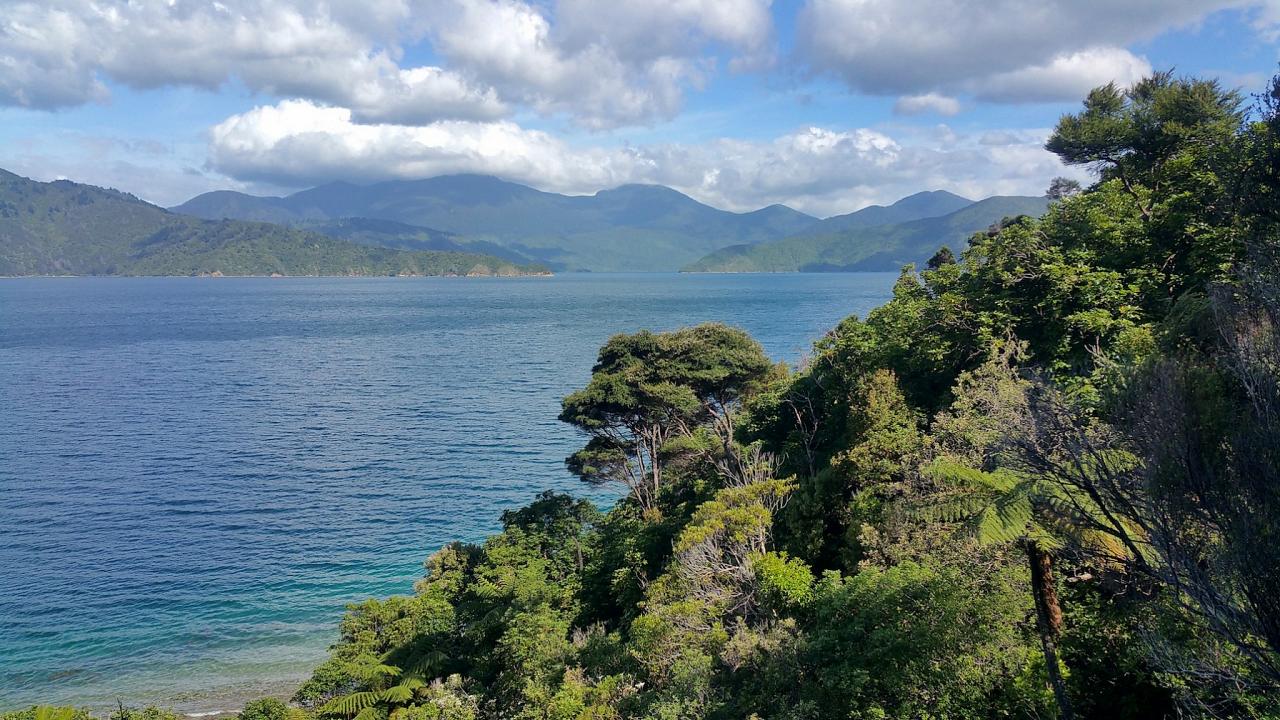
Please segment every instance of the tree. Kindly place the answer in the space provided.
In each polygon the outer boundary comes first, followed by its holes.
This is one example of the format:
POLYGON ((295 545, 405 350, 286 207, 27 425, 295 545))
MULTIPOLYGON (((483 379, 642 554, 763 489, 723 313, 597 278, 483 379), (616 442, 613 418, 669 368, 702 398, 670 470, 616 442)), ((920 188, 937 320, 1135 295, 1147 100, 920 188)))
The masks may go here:
MULTIPOLYGON (((905 562, 889 568, 867 568, 848 578, 829 572, 815 587, 814 620, 797 663, 791 669, 801 703, 808 699, 820 712, 793 717, 914 719, 934 718, 1045 717, 1053 705, 1042 683, 1026 682, 1034 676, 1035 647, 1024 643, 1017 625, 1024 615, 1022 596, 1007 570, 992 573, 934 563, 905 562)), ((783 707, 776 716, 791 717, 783 707)))
POLYGON ((942 486, 939 492, 925 500, 923 516, 961 523, 964 534, 980 545, 1004 544, 1017 546, 1026 556, 1038 631, 1047 672, 1062 720, 1072 720, 1074 713, 1059 664, 1058 642, 1063 630, 1063 616, 1054 569, 1055 554, 1066 546, 1106 548, 1111 554, 1122 554, 1128 547, 1116 548, 1115 535, 1099 529, 1127 529, 1121 522, 1111 526, 1109 513, 1088 492, 1075 485, 1058 482, 1056 477, 1023 464, 1017 453, 1025 436, 1038 437, 1030 393, 1035 384, 1020 375, 1014 364, 1022 354, 1022 345, 1011 340, 1003 353, 959 379, 953 407, 935 420, 935 441, 940 455, 926 468, 926 474, 942 486))
POLYGON ((773 367, 760 346, 743 331, 718 324, 705 324, 668 333, 643 332, 612 337, 601 349, 588 386, 564 398, 560 419, 584 431, 590 438, 586 446, 565 461, 570 470, 589 482, 623 482, 644 510, 654 510, 662 482, 664 451, 669 441, 677 437, 692 437, 698 428, 710 427, 725 455, 731 447, 734 433, 732 412, 744 394, 751 392, 773 367))
POLYGON ((945 265, 955 264, 956 260, 954 253, 948 246, 944 245, 938 249, 935 253, 927 262, 927 268, 931 270, 936 270, 945 265))
POLYGON ((263 698, 247 703, 237 716, 235 720, 289 720, 291 714, 288 706, 277 698, 263 698))
POLYGON ((1045 146, 1069 165, 1085 165, 1100 174, 1100 190, 1113 183, 1128 199, 1141 224, 1122 235, 1111 239, 1096 252, 1098 265, 1126 273, 1138 273, 1146 293, 1158 294, 1163 304, 1146 306, 1163 312, 1183 293, 1203 291, 1207 283, 1224 279, 1232 262, 1240 257, 1242 251, 1229 179, 1238 175, 1239 136, 1246 116, 1239 93, 1223 88, 1217 81, 1174 77, 1171 72, 1160 72, 1123 91, 1111 84, 1091 90, 1081 113, 1063 116, 1045 146))
POLYGON ((422 678, 402 673, 399 668, 381 663, 378 659, 371 656, 364 656, 351 663, 349 672, 363 681, 367 689, 360 690, 332 699, 318 709, 318 715, 356 720, 379 720, 395 709, 412 705, 421 690, 428 686, 422 678))
POLYGON ((1054 486, 1031 476, 1022 476, 1006 471, 987 472, 948 462, 937 462, 929 469, 933 478, 946 483, 957 492, 943 501, 935 500, 934 511, 939 519, 963 522, 971 537, 981 545, 1011 543, 1021 548, 1028 561, 1037 627, 1045 660, 1045 665, 1062 720, 1072 720, 1074 713, 1059 664, 1057 644, 1062 631, 1062 614, 1053 567, 1053 553, 1063 547, 1063 543, 1039 516, 1062 500, 1054 486))
POLYGON ((1082 187, 1080 183, 1073 179, 1062 177, 1055 177, 1051 182, 1045 196, 1052 200, 1056 201, 1074 196, 1082 192, 1082 187))

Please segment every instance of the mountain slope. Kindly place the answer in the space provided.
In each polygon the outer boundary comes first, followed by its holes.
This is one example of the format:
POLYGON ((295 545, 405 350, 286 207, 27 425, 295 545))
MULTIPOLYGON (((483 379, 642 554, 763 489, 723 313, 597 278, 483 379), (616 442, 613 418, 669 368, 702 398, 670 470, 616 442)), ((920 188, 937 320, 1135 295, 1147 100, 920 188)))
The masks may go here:
POLYGON ((457 252, 490 255, 517 263, 529 263, 529 258, 491 242, 469 240, 453 234, 433 229, 385 220, 355 217, 315 221, 299 223, 296 227, 362 245, 413 251, 457 252))
POLYGON ((806 229, 805 234, 833 233, 844 230, 894 224, 947 215, 973 204, 974 201, 946 191, 923 191, 901 199, 888 206, 873 205, 851 213, 827 218, 806 229))
POLYGON ((947 215, 923 218, 901 223, 798 234, 776 242, 726 248, 701 259, 683 269, 692 272, 802 272, 895 270, 907 263, 922 263, 943 244, 958 251, 966 245, 969 236, 1009 216, 1043 214, 1049 202, 1045 197, 998 196, 968 204, 947 215))
POLYGON ((298 229, 263 223, 226 220, 210 221, 174 214, 121 192, 65 181, 40 183, 0 170, 0 275, 186 275, 212 273, 251 275, 517 274, 541 269, 519 268, 505 260, 479 254, 452 252, 415 252, 369 247, 298 229))
POLYGON ((208 193, 172 209, 177 212, 210 219, 266 219, 297 224, 349 217, 370 218, 432 228, 464 238, 469 242, 489 242, 506 249, 515 257, 532 258, 562 269, 671 271, 712 251, 733 244, 751 244, 784 238, 816 223, 816 218, 779 205, 747 213, 732 213, 710 207, 667 187, 647 185, 626 185, 589 196, 569 196, 550 193, 487 176, 457 175, 410 181, 390 181, 366 186, 333 182, 282 198, 259 198, 238 193, 208 193))

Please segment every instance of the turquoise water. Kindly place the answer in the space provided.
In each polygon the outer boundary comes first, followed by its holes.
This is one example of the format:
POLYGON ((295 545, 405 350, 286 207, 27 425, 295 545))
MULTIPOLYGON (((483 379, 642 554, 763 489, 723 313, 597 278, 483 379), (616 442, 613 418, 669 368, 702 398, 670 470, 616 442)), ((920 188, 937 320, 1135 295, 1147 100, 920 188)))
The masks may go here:
POLYGON ((192 713, 236 709, 248 695, 287 691, 325 654, 345 602, 409 591, 426 555, 452 539, 476 540, 496 529, 498 515, 548 487, 612 502, 612 491, 591 489, 567 474, 561 461, 581 439, 555 419, 560 398, 586 381, 598 347, 612 333, 720 320, 748 329, 775 359, 797 363, 815 339, 849 313, 863 314, 888 298, 894 274, 801 275, 584 275, 507 279, 32 279, 0 280, 0 710, 39 701, 99 706, 156 701, 192 713))

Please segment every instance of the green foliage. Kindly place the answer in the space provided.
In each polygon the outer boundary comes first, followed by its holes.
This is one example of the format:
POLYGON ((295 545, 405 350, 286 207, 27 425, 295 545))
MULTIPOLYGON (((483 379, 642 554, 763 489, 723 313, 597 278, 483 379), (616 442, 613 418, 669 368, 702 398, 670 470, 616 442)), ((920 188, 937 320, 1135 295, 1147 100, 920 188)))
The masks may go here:
POLYGON ((296 712, 279 699, 273 698, 264 698, 248 702, 237 716, 237 720, 293 720, 296 712))
POLYGON ((121 705, 109 716, 108 720, 181 720, 181 716, 177 713, 170 710, 153 706, 148 706, 141 708, 134 708, 121 705))
POLYGON ((811 359, 797 370, 772 366, 748 335, 720 325, 616 336, 603 347, 588 385, 565 399, 561 419, 584 431, 589 441, 567 464, 585 480, 625 482, 631 492, 607 512, 552 492, 503 517, 503 530, 478 545, 452 544, 432 556, 413 596, 351 605, 330 658, 299 691, 296 702, 334 716, 364 720, 439 718, 1004 718, 1273 717, 1280 691, 1277 565, 1280 328, 1280 213, 1274 203, 1280 142, 1280 81, 1260 120, 1243 122, 1236 98, 1215 85, 1161 74, 1125 92, 1102 87, 1060 124, 1049 145, 1067 161, 1095 166, 1100 181, 1081 192, 1061 182, 1044 217, 996 218, 977 228, 959 262, 939 252, 925 271, 905 267, 889 302, 862 319, 848 318, 816 344, 811 359))
POLYGON ((88 710, 78 708, 42 705, 38 705, 22 710, 0 713, 0 720, 94 720, 88 710))
POLYGON ((663 466, 671 456, 713 449, 716 443, 702 440, 700 429, 709 429, 718 438, 720 450, 728 452, 733 436, 731 413, 743 396, 752 392, 767 376, 773 366, 758 343, 742 331, 719 324, 710 323, 666 333, 643 332, 615 336, 602 346, 588 386, 564 398, 560 419, 580 429, 590 437, 587 445, 565 461, 568 469, 589 482, 622 482, 645 511, 653 511, 663 489, 663 466))
POLYGON ((771 552, 759 553, 751 557, 751 566, 755 574, 755 580, 759 587, 760 599, 762 606, 780 616, 791 614, 808 606, 812 599, 814 579, 812 571, 801 559, 789 557, 786 553, 771 552))
POLYGON ((847 718, 959 718, 995 716, 1034 717, 1048 713, 1048 696, 1027 677, 1036 675, 1035 653, 1020 628, 1026 595, 1003 576, 984 577, 946 567, 932 568, 906 562, 887 570, 867 569, 848 579, 830 573, 819 585, 815 602, 815 631, 806 650, 807 661, 822 671, 802 694, 811 693, 810 702, 818 708, 847 708, 847 718))

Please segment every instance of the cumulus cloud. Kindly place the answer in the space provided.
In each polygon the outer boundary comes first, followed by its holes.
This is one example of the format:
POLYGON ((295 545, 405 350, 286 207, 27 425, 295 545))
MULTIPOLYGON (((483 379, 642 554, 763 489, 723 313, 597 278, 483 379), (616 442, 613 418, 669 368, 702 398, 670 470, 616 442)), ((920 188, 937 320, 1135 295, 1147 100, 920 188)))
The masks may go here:
POLYGON ((372 181, 394 178, 417 178, 461 172, 483 172, 559 188, 577 189, 608 181, 608 154, 570 151, 563 142, 544 132, 525 129, 509 121, 487 122, 443 121, 424 126, 376 125, 355 123, 348 109, 320 106, 305 100, 287 100, 273 106, 262 106, 229 118, 211 129, 210 165, 218 171, 239 179, 302 186, 330 180, 372 181))
POLYGON ((400 40, 413 35, 413 7, 401 0, 375 0, 360 3, 324 2, 320 0, 225 0, 210 3, 175 0, 171 2, 130 2, 123 0, 50 0, 8 3, 0 28, 0 104, 49 109, 107 99, 105 79, 138 88, 184 85, 213 89, 236 77, 253 90, 280 95, 296 95, 355 108, 360 119, 429 122, 442 118, 493 119, 508 112, 490 88, 476 85, 453 72, 436 67, 401 68, 396 61, 400 40))
MULTIPOLYGON (((856 91, 885 95, 969 92, 986 101, 1055 101, 1077 99, 1082 89, 1113 80, 1127 83, 1150 68, 1146 61, 1123 49, 1125 45, 1195 23, 1212 12, 1226 8, 1271 6, 1275 0, 974 0, 921 0, 909 4, 892 0, 807 0, 798 20, 798 48, 815 72, 837 76, 856 91)), ((1261 27, 1268 22, 1264 15, 1257 16, 1261 27)))
POLYGON ((1067 174, 1056 158, 1042 149, 1047 130, 1017 130, 969 135, 941 126, 923 131, 902 131, 900 138, 874 128, 835 129, 807 126, 768 140, 719 139, 701 143, 660 143, 643 146, 572 146, 545 132, 524 128, 510 121, 488 122, 445 121, 421 127, 357 124, 345 109, 318 106, 307 101, 287 101, 235 115, 212 129, 209 167, 240 181, 303 187, 338 179, 368 182, 466 172, 491 174, 551 191, 581 195, 630 182, 666 184, 714 206, 745 211, 778 202, 820 215, 848 212, 868 204, 889 202, 925 188, 943 188, 974 197, 996 194, 1040 194, 1054 175, 1067 174))
POLYGON ((1092 88, 1112 82, 1122 86, 1129 86, 1151 73, 1153 69, 1149 62, 1121 48, 1089 48, 1082 51, 1058 56, 1046 63, 997 74, 974 81, 968 85, 976 97, 983 100, 1012 103, 1051 101, 1083 97, 1092 88))
POLYGON ((702 86, 722 55, 737 69, 764 67, 772 57, 771 0, 562 0, 556 4, 519 0, 185 0, 139 2, 132 0, 18 0, 6 3, 0 27, 0 104, 52 109, 108 99, 108 82, 139 88, 181 85, 214 89, 234 78, 258 92, 350 108, 356 121, 425 124, 444 119, 491 120, 508 115, 514 102, 545 114, 566 114, 588 128, 608 128, 669 118, 678 112, 686 88, 702 86), (407 50, 428 43, 449 65, 406 66, 402 61, 407 50))
POLYGON ((560 0, 553 14, 543 5, 517 0, 436 0, 433 4, 432 46, 461 71, 497 88, 501 95, 528 105, 545 114, 568 113, 586 128, 603 129, 670 118, 679 111, 686 87, 701 87, 714 68, 713 46, 722 45, 732 50, 731 64, 740 67, 764 64, 771 53, 772 22, 768 0, 560 0))
POLYGON ((935 93, 925 94, 899 97, 894 106, 894 113, 901 115, 916 115, 928 113, 950 116, 958 114, 962 107, 957 99, 935 93))

